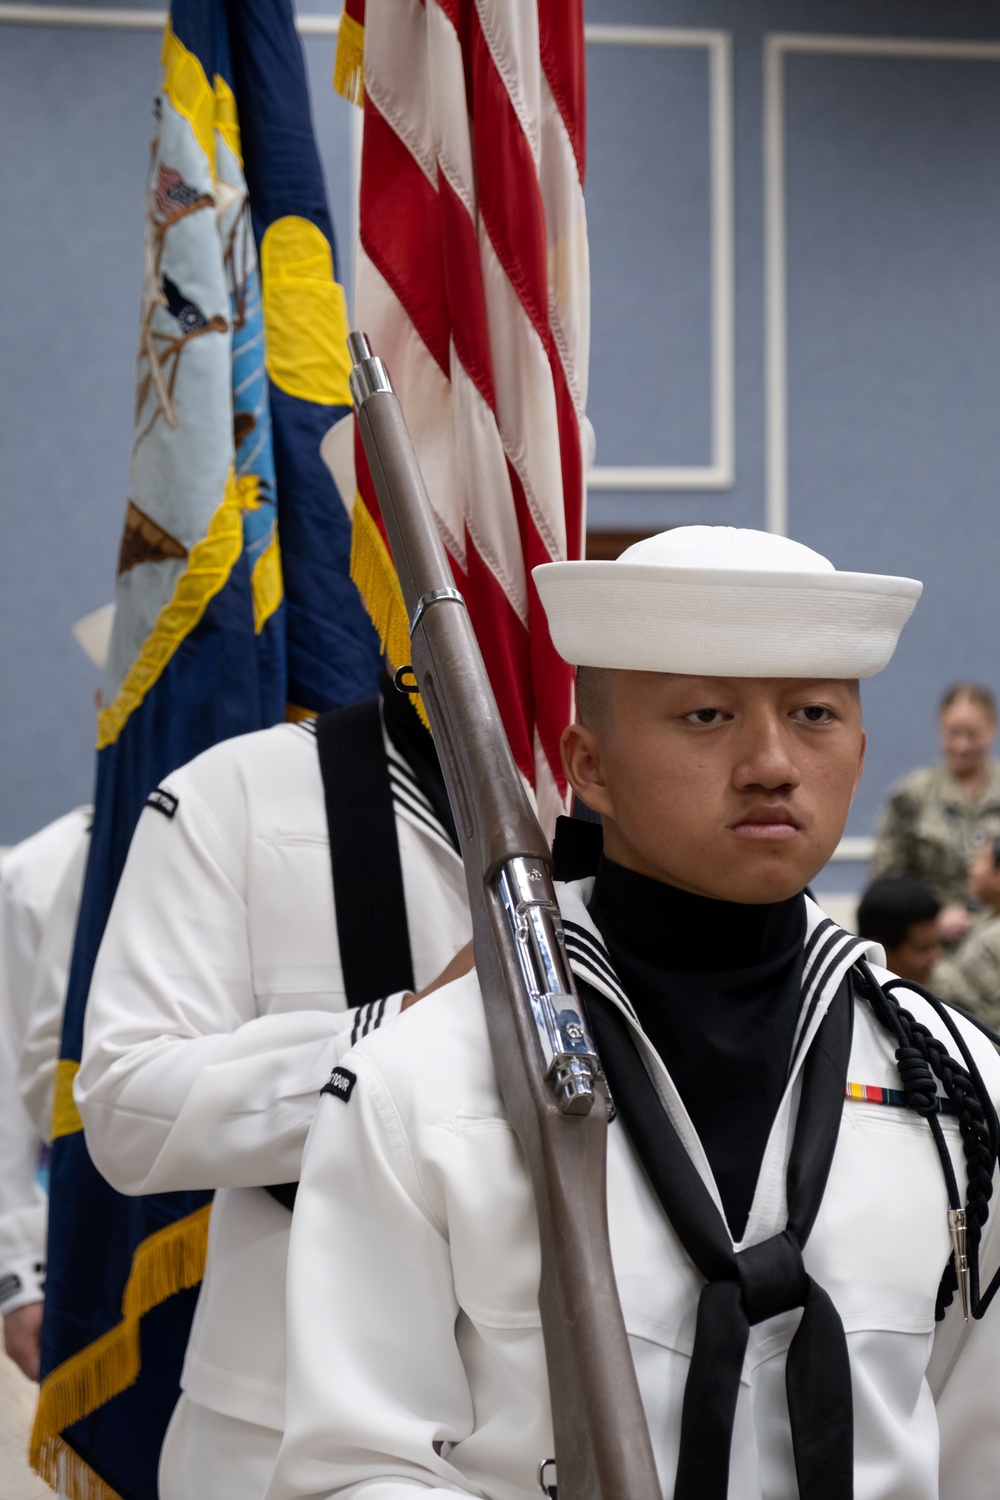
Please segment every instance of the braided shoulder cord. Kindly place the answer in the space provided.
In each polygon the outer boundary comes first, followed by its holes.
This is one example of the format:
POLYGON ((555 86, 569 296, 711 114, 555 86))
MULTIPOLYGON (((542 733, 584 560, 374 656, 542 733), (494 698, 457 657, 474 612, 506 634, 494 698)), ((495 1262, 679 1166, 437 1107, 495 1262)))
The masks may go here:
MULTIPOLYGON (((974 1086, 977 1104, 983 1111, 989 1144, 988 1154, 980 1138, 975 1172, 969 1164, 968 1244, 974 1247, 975 1253, 970 1253, 970 1298, 973 1317, 982 1317, 1000 1288, 1000 1268, 983 1294, 980 1289, 979 1244, 988 1219, 993 1170, 1000 1154, 1000 1122, 990 1094, 964 1036, 956 1023, 949 1006, 931 992, 914 982, 895 980, 885 987, 887 991, 908 988, 920 994, 936 1013, 955 1040, 964 1059, 969 1076, 974 1086)), ((1000 1041, 989 1029, 970 1016, 965 1016, 997 1046, 1000 1041)), ((968 1160, 970 1144, 963 1130, 963 1142, 968 1160)), ((959 1115, 960 1128, 964 1118, 959 1115)))
MULTIPOLYGON (((938 1118, 936 1076, 955 1109, 967 1165, 968 1194, 966 1239, 970 1271, 971 1310, 975 1318, 981 1318, 1000 1285, 999 1271, 984 1296, 980 1297, 979 1246, 988 1216, 1000 1135, 1000 1123, 981 1075, 962 1036, 940 1000, 914 983, 896 980, 882 987, 864 959, 856 966, 863 980, 863 992, 877 1020, 897 1039, 896 1062, 909 1105, 928 1121, 942 1164, 952 1210, 963 1207, 952 1163, 938 1118), (953 1059, 944 1044, 896 1000, 892 991, 897 988, 918 992, 930 1003, 957 1042, 966 1066, 953 1059)), ((936 1319, 941 1320, 958 1286, 953 1255, 943 1275, 936 1302, 936 1319)))

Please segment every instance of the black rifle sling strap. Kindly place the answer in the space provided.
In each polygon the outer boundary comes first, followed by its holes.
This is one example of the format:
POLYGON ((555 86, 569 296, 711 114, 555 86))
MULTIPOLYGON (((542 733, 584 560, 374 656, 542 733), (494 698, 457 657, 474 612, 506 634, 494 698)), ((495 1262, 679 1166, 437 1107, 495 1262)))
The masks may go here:
MULTIPOLYGON (((379 699, 372 699, 316 717, 316 736, 327 818, 340 957, 348 1008, 355 1008, 414 986, 405 899, 391 783, 384 743, 379 699)), ((267 1192, 290 1210, 294 1205, 297 1183, 268 1186, 267 1192)))
POLYGON ((316 732, 328 827, 340 955, 348 1007, 355 1008, 395 992, 413 988, 413 973, 402 872, 391 783, 384 743, 379 699, 373 699, 318 716, 316 732))

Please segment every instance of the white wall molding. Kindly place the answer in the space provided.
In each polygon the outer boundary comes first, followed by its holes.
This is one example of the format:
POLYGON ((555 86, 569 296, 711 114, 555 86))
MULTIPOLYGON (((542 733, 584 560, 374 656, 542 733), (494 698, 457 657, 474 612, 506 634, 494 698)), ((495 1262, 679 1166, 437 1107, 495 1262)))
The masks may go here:
MULTIPOLYGON (((0 7, 0 24, 47 26, 81 29, 100 29, 162 32, 166 21, 166 11, 103 7, 75 7, 40 4, 16 4, 2 3, 0 7)), ((336 36, 339 29, 339 15, 331 16, 305 14, 297 17, 296 26, 300 34, 307 36, 336 36)))
POLYGON ((659 491, 726 489, 734 483, 735 373, 734 246, 734 140, 732 38, 727 32, 665 27, 641 27, 591 24, 585 28, 588 45, 657 48, 705 49, 708 55, 710 196, 712 453, 708 466, 595 466, 586 477, 589 490, 659 491))
POLYGON ((831 857, 831 862, 861 862, 868 863, 873 855, 875 841, 873 837, 865 836, 844 836, 831 857))
POLYGON ((788 386, 786 140, 785 113, 785 60, 793 54, 899 59, 1000 61, 1000 42, 957 39, 782 33, 771 33, 764 38, 763 81, 764 241, 765 309, 765 458, 766 528, 783 536, 788 530, 788 386))

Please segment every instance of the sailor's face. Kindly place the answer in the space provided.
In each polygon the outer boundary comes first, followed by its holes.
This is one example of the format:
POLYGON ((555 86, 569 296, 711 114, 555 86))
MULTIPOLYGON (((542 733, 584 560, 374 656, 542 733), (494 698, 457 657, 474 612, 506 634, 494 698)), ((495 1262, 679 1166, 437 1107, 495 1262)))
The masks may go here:
POLYGON ((616 670, 608 674, 608 700, 600 724, 567 729, 563 742, 564 763, 575 792, 603 817, 607 857, 639 872, 697 894, 750 904, 778 901, 799 892, 824 866, 839 842, 862 769, 865 745, 857 683, 823 680, 708 678, 616 670))

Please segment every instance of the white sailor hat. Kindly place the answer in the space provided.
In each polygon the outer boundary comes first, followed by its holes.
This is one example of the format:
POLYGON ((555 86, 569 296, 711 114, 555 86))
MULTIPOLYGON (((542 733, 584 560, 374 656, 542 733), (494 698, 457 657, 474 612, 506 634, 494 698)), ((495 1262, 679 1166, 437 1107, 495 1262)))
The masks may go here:
POLYGON ((720 526, 692 526, 673 529, 632 545, 615 561, 584 561, 541 564, 533 572, 557 652, 573 665, 713 676, 853 679, 868 677, 885 668, 923 587, 909 578, 837 571, 829 560, 794 540, 757 531, 720 526))
POLYGON ((101 670, 105 669, 115 609, 115 605, 109 602, 79 619, 71 627, 72 634, 81 648, 93 663, 101 670))

